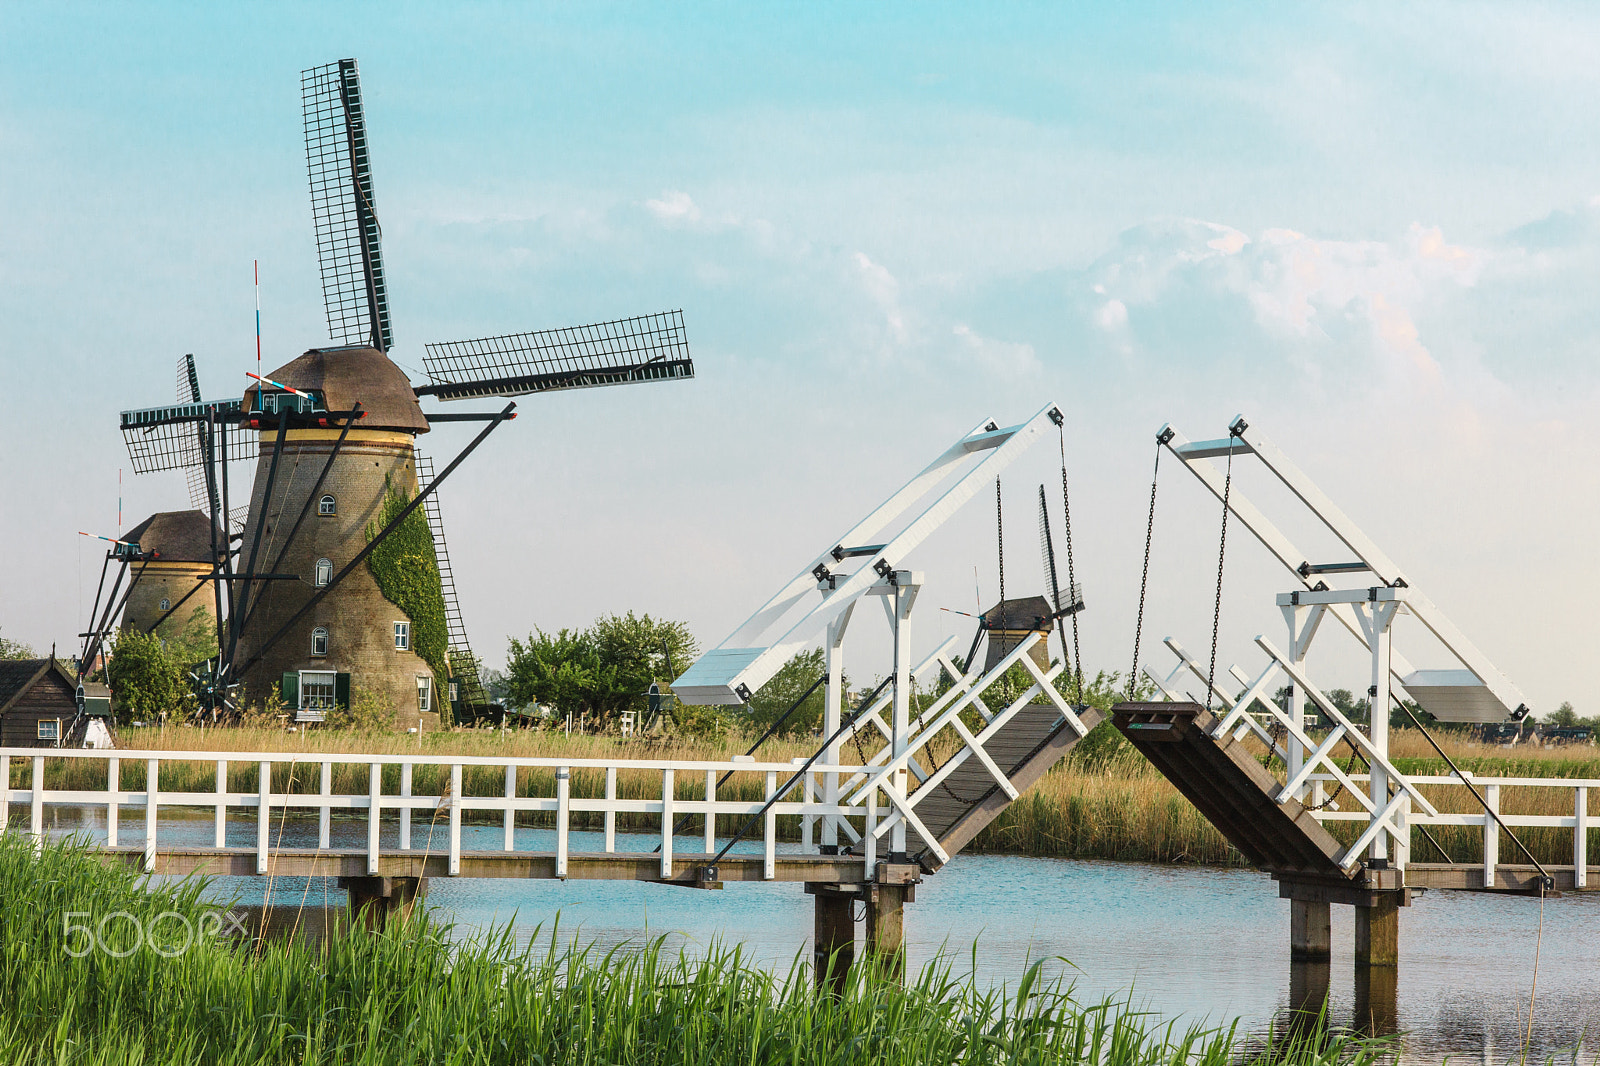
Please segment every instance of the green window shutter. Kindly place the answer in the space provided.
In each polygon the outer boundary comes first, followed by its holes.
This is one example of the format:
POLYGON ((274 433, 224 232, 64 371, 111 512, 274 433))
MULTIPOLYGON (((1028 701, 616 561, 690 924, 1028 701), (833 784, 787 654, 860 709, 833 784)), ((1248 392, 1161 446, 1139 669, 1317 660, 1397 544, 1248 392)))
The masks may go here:
POLYGON ((298 672, 284 672, 280 687, 280 697, 283 703, 289 707, 298 708, 299 695, 298 672))
POLYGON ((348 709, 350 702, 350 683, 351 675, 347 673, 336 673, 335 680, 335 702, 338 707, 348 709))

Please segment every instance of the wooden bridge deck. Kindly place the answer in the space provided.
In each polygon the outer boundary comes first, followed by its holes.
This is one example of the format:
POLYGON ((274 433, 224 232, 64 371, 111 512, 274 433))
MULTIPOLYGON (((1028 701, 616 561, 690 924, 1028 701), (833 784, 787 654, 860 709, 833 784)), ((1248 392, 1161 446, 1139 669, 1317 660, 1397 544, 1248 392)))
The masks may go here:
MULTIPOLYGON (((272 848, 266 861, 266 876, 381 877, 449 877, 450 854, 446 851, 386 851, 378 857, 375 875, 369 867, 369 853, 363 849, 272 848)), ((775 857, 773 877, 765 876, 765 856, 760 853, 729 853, 717 865, 717 881, 777 881, 795 883, 847 883, 873 880, 863 857, 842 855, 780 854, 775 857)), ((673 877, 663 879, 660 854, 641 852, 573 852, 568 854, 566 880, 630 880, 677 884, 699 884, 701 869, 711 857, 694 853, 672 857, 673 877)), ((189 874, 259 876, 256 848, 158 847, 151 872, 166 875, 189 874)), ((500 851, 461 851, 459 877, 539 879, 558 879, 556 852, 500 851)), ((100 848, 103 860, 145 870, 146 853, 141 845, 100 848)))

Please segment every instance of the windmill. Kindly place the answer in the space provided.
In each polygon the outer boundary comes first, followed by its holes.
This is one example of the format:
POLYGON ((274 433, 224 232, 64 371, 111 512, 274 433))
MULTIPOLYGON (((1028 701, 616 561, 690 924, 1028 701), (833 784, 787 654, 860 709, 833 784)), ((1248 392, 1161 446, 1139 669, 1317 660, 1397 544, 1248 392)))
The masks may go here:
POLYGON ((122 424, 136 473, 182 468, 216 515, 229 513, 226 460, 256 458, 257 470, 242 529, 221 554, 216 574, 221 654, 215 675, 222 690, 243 684, 252 702, 276 691, 301 721, 317 721, 360 685, 383 696, 402 722, 438 713, 442 683, 453 680, 458 703, 482 700, 452 581, 440 581, 448 566, 434 490, 501 423, 514 417, 515 402, 497 411, 423 414, 418 397, 452 401, 694 377, 680 310, 592 325, 426 345, 427 383, 417 388, 389 357, 394 342, 366 120, 356 60, 346 59, 302 72, 303 113, 313 220, 330 342, 255 380, 240 400, 200 401, 193 377, 189 400, 174 407, 123 412, 122 424), (435 476, 414 442, 436 422, 487 422, 467 447, 435 476))

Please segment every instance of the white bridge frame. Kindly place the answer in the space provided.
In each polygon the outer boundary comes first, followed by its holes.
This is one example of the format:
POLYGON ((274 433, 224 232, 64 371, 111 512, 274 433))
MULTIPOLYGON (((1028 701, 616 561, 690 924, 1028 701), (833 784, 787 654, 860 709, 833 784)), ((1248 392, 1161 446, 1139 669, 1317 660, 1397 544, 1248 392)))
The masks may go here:
MULTIPOLYGON (((922 573, 899 568, 911 552, 1045 433, 1065 420, 1060 407, 1049 402, 1024 422, 1004 428, 989 418, 965 433, 884 502, 823 549, 757 611, 673 683, 673 694, 686 703, 738 704, 746 701, 796 653, 822 638, 826 674, 821 762, 839 764, 842 747, 871 722, 888 742, 864 786, 833 771, 822 775, 823 805, 841 805, 845 791, 871 808, 881 790, 893 810, 867 833, 870 846, 887 833, 891 856, 906 854, 908 826, 943 860, 948 858, 916 814, 909 777, 928 778, 914 754, 948 725, 966 741, 957 761, 976 756, 1011 789, 983 749, 983 741, 1018 709, 1010 706, 998 716, 980 710, 988 725, 973 735, 948 706, 982 707, 980 695, 997 678, 962 675, 940 650, 913 670, 910 615, 923 582, 922 573), (888 693, 845 729, 843 688, 844 639, 856 606, 864 596, 881 596, 893 636, 893 671, 888 693), (911 720, 911 699, 916 676, 941 661, 954 684, 948 701, 923 729, 911 720), (898 526, 899 531, 878 544, 885 531, 898 526)), ((822 848, 837 850, 841 831, 855 840, 855 830, 843 816, 822 818, 822 848)), ((1070 713, 1046 680, 1042 688, 1070 713)))
MULTIPOLYGON (((1587 792, 1600 781, 1564 779, 1405 776, 1389 761, 1388 728, 1390 699, 1412 695, 1425 707, 1433 701, 1447 721, 1518 721, 1528 713, 1522 693, 1423 594, 1408 583, 1400 569, 1265 435, 1238 416, 1230 424, 1227 438, 1191 442, 1168 423, 1157 439, 1221 501, 1225 495, 1225 475, 1210 460, 1255 455, 1358 560, 1316 565, 1233 485, 1226 489, 1229 510, 1305 587, 1276 597, 1288 630, 1287 652, 1259 634, 1254 642, 1270 661, 1255 678, 1233 665, 1208 694, 1220 707, 1212 736, 1255 734, 1285 766, 1285 779, 1275 798, 1281 804, 1294 799, 1306 804, 1318 820, 1366 821, 1364 829, 1338 860, 1348 870, 1366 858, 1404 869, 1409 860, 1413 825, 1483 825, 1485 884, 1492 887, 1499 858, 1499 824, 1468 795, 1466 812, 1442 812, 1419 787, 1423 785, 1481 785, 1490 808, 1497 812, 1501 786, 1573 790, 1573 817, 1499 814, 1505 826, 1572 828, 1575 887, 1586 885, 1587 792), (1366 732, 1349 720, 1307 676, 1305 662, 1311 642, 1331 615, 1371 653, 1370 722, 1366 732), (1398 614, 1413 615, 1466 669, 1417 672, 1393 645, 1392 625, 1398 614), (1333 760, 1334 749, 1348 741, 1370 765, 1370 774, 1348 773, 1333 760), (1382 584, 1363 588, 1329 589, 1321 574, 1369 573, 1382 584), (1309 699, 1335 726, 1326 736, 1315 740, 1306 730, 1304 702, 1309 699), (1329 785, 1339 786, 1360 809, 1345 811, 1326 799, 1329 785), (1272 693, 1279 682, 1288 687, 1288 710, 1278 707, 1272 693), (1230 678, 1243 689, 1223 688, 1230 678)), ((1166 700, 1199 702, 1185 686, 1197 681, 1204 696, 1208 672, 1176 640, 1164 641, 1179 661, 1165 676, 1146 664, 1143 672, 1166 700)))

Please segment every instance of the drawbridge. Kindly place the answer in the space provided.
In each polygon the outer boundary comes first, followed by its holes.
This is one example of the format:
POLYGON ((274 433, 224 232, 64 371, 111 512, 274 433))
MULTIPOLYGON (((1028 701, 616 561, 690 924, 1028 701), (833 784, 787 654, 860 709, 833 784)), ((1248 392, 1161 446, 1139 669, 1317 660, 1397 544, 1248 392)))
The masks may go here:
POLYGON ((1397 959, 1398 908, 1409 905, 1413 891, 1430 888, 1527 893, 1591 889, 1600 884, 1600 868, 1588 864, 1588 794, 1600 780, 1485 776, 1458 767, 1426 728, 1422 712, 1443 723, 1520 722, 1529 711, 1521 692, 1281 450, 1240 416, 1230 424, 1227 438, 1192 442, 1165 425, 1156 441, 1214 494, 1226 512, 1222 553, 1226 559, 1226 520, 1238 521, 1296 578, 1298 587, 1275 598, 1287 630, 1283 646, 1261 634, 1253 642, 1266 663, 1253 675, 1236 665, 1217 672, 1215 646, 1204 664, 1172 637, 1163 642, 1176 661, 1167 673, 1145 665, 1143 678, 1158 700, 1122 703, 1113 708, 1114 725, 1254 866, 1269 871, 1292 906, 1292 949, 1298 958, 1327 957, 1329 903, 1357 906, 1357 962, 1388 965, 1397 959), (1255 458, 1352 558, 1315 562, 1238 489, 1234 464, 1255 458), (1307 661, 1312 642, 1330 618, 1355 638, 1371 663, 1364 716, 1313 682, 1307 661), (1390 753, 1391 715, 1416 727, 1449 773, 1405 773, 1390 753), (1570 863, 1541 863, 1522 839, 1528 829, 1570 831, 1570 863), (1397 630, 1446 660, 1440 667, 1418 669, 1397 646, 1397 630), (1457 853, 1462 827, 1482 836, 1474 854, 1451 854, 1433 834, 1438 827, 1454 827, 1457 853), (1439 861, 1415 862, 1418 850, 1439 861))

